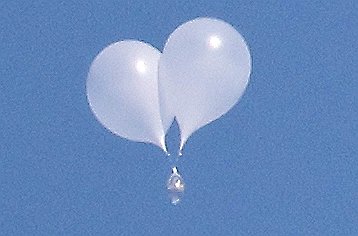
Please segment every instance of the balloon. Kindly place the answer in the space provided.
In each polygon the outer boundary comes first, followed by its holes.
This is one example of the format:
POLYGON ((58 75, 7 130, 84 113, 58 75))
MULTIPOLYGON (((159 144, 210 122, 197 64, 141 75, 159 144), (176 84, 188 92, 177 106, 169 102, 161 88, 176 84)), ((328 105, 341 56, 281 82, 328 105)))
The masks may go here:
POLYGON ((168 130, 174 118, 177 120, 181 132, 180 151, 191 134, 203 126, 217 119, 227 112, 232 108, 242 95, 248 83, 251 69, 251 60, 249 51, 243 37, 229 24, 221 20, 210 18, 197 18, 178 27, 170 36, 166 43, 161 57, 159 61, 159 84, 160 106, 164 130, 168 130))
POLYGON ((91 108, 96 117, 101 124, 113 133, 124 138, 135 141, 152 143, 160 147, 166 152, 165 141, 165 134, 162 125, 160 114, 158 96, 158 63, 161 53, 156 49, 148 44, 137 41, 128 40, 118 42, 110 45, 97 55, 90 68, 87 80, 87 97, 91 108))

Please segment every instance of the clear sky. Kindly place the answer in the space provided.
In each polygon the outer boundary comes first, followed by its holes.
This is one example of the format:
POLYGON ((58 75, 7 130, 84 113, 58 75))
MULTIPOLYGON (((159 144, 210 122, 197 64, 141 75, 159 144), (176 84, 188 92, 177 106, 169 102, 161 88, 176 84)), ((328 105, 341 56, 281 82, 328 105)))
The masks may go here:
MULTIPOLYGON (((270 1, 181 1, 44 1, 14 1, 0 2, 0 227, 1 235, 358 235, 358 44, 358 4, 354 1, 270 1), (149 43, 161 50, 169 34, 180 24, 199 16, 217 17, 230 23, 245 37, 252 55, 252 76, 246 92, 239 103, 225 116, 196 132, 188 141, 178 167, 186 182, 186 191, 182 203, 176 206, 170 205, 165 189, 165 183, 170 173, 171 163, 159 148, 152 145, 128 141, 113 135, 101 126, 93 116, 87 103, 85 85, 90 64, 99 51, 111 43, 125 39, 138 39, 149 43)), ((168 146, 172 150, 178 146, 178 128, 173 126, 168 135, 168 146)))

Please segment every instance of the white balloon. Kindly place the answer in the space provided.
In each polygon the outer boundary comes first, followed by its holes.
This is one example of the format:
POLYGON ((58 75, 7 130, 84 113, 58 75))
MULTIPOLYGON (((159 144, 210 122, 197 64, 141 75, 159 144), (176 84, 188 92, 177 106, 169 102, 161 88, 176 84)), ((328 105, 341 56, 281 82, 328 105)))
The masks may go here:
POLYGON ((166 43, 161 57, 159 63, 159 83, 160 105, 164 130, 168 130, 174 118, 178 121, 181 134, 180 151, 191 134, 203 126, 222 116, 232 108, 242 95, 247 86, 251 70, 251 59, 248 47, 245 42, 244 38, 229 24, 221 20, 210 18, 197 18, 178 27, 170 36, 166 43))
POLYGON ((134 141, 153 143, 161 148, 166 152, 165 141, 165 135, 160 116, 158 96, 158 63, 161 53, 156 49, 150 45, 139 41, 125 40, 110 45, 97 55, 90 68, 87 80, 87 97, 91 108, 96 117, 101 124, 113 133, 124 138, 134 141))

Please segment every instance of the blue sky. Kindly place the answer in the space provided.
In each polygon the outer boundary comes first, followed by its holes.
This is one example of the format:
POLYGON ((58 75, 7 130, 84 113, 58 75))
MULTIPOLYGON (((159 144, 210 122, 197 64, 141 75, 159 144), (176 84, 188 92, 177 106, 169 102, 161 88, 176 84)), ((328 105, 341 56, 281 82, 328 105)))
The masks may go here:
MULTIPOLYGON (((284 1, 267 2, 259 1, 170 1, 80 1, 5 1, 0 4, 0 193, 0 226, 2 235, 167 235, 171 234, 182 235, 358 235, 358 229, 358 121, 358 67, 357 63, 358 4, 353 1, 300 1, 295 3, 284 1), (187 185, 182 203, 177 206, 170 205, 165 189, 165 183, 170 173, 171 162, 157 147, 147 144, 131 142, 113 135, 101 126, 92 115, 86 99, 85 83, 90 64, 99 51, 113 42, 125 39, 134 39, 146 41, 161 50, 169 34, 180 24, 199 16, 217 17, 231 23, 245 38, 252 54, 252 76, 246 92, 239 103, 225 116, 196 132, 187 142, 184 154, 178 165, 187 185)), ((168 135, 168 147, 174 149, 179 141, 177 127, 173 125, 168 135)))

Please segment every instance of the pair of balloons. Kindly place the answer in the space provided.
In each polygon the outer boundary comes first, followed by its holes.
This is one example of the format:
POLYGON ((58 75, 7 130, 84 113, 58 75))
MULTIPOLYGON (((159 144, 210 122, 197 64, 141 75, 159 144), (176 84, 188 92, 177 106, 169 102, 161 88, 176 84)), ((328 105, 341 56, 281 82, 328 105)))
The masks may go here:
POLYGON ((110 45, 99 53, 91 65, 87 80, 87 95, 90 106, 98 121, 113 133, 130 140, 155 144, 161 148, 167 153, 165 142, 165 135, 175 118, 179 126, 181 139, 179 151, 181 152, 187 140, 196 130, 217 119, 230 110, 241 97, 248 83, 251 70, 251 59, 249 50, 242 36, 229 24, 221 20, 210 18, 198 18, 181 25, 172 33, 166 43, 162 53, 152 46, 146 43, 132 40, 121 41, 110 45))

